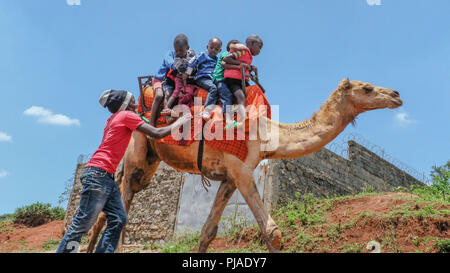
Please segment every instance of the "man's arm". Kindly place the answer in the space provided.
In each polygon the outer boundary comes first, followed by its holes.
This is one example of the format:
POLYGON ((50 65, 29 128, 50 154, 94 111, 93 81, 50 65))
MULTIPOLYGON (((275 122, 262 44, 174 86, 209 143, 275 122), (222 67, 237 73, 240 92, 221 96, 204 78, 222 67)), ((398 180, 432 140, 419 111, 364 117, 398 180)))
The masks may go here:
POLYGON ((240 69, 240 65, 236 65, 228 64, 223 61, 221 63, 223 68, 228 69, 240 69))
POLYGON ((248 50, 248 48, 244 45, 242 43, 238 43, 236 44, 232 44, 230 45, 230 49, 233 49, 238 51, 242 50, 246 51, 244 50, 248 50))
MULTIPOLYGON (((247 64, 239 61, 236 59, 243 55, 242 51, 236 51, 234 52, 227 55, 227 56, 223 58, 222 63, 222 64, 229 65, 237 66, 237 69, 239 69, 243 66, 246 70, 250 70, 252 68, 247 64)), ((235 69, 233 68, 228 68, 224 66, 225 69, 235 69)))
POLYGON ((146 123, 144 123, 137 127, 137 130, 153 138, 158 139, 168 136, 171 133, 172 129, 176 128, 188 122, 190 122, 191 118, 190 114, 186 115, 183 115, 172 124, 168 126, 157 128, 146 123))

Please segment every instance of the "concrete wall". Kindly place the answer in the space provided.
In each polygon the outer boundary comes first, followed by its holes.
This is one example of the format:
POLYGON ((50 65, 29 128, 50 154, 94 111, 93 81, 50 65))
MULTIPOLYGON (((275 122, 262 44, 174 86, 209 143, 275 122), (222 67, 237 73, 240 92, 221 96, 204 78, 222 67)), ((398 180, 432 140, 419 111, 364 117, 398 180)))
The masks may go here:
POLYGON ((349 141, 349 161, 325 148, 323 148, 315 153, 295 159, 289 159, 275 160, 271 161, 267 168, 267 172, 265 176, 265 186, 264 197, 266 206, 269 210, 284 204, 290 199, 294 199, 296 193, 303 194, 310 193, 319 197, 331 197, 343 195, 354 194, 361 192, 367 187, 371 186, 378 191, 391 191, 394 187, 403 186, 408 187, 413 184, 423 184, 403 171, 381 158, 377 155, 354 141, 349 141))
MULTIPOLYGON (((220 182, 216 181, 211 181, 211 187, 208 188, 208 192, 204 189, 199 175, 194 175, 186 174, 186 183, 184 184, 180 198, 180 206, 177 217, 176 232, 182 232, 186 230, 201 230, 211 210, 220 182)), ((244 221, 248 224, 252 224, 256 222, 242 195, 236 190, 227 205, 222 216, 223 221, 219 222, 219 228, 218 232, 224 232, 230 229, 231 219, 237 215, 240 221, 244 221)), ((257 188, 261 197, 263 196, 264 186, 261 169, 265 166, 262 164, 254 171, 254 176, 257 188)))
MULTIPOLYGON (((349 141, 349 161, 325 148, 313 154, 294 159, 264 161, 255 171, 254 176, 260 195, 263 199, 266 208, 270 211, 292 199, 298 194, 312 193, 316 196, 330 197, 358 193, 370 186, 379 191, 390 191, 393 187, 402 186, 408 187, 413 184, 422 184, 420 182, 354 141, 349 141)), ((220 182, 213 182, 207 193, 201 183, 199 176, 179 173, 162 162, 148 188, 136 194, 131 207, 125 235, 125 243, 129 244, 159 242, 166 240, 175 232, 181 232, 187 229, 197 231, 201 229, 208 216, 220 182)), ((223 220, 219 226, 219 233, 229 228, 231 217, 239 218, 236 222, 255 223, 254 217, 240 194, 237 190, 224 211, 223 220)), ((65 225, 69 224, 78 207, 81 188, 79 178, 83 169, 83 165, 79 164, 76 171, 74 187, 68 205, 65 225)))

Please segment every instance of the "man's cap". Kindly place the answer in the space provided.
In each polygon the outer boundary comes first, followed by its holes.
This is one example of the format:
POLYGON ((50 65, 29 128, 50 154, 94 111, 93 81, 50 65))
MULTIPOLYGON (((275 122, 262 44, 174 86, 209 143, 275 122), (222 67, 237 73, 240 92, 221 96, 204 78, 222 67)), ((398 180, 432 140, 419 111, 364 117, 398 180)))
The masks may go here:
POLYGON ((108 108, 110 112, 115 113, 119 111, 125 110, 128 106, 130 102, 132 97, 132 93, 124 90, 114 90, 108 89, 110 90, 105 90, 100 97, 99 102, 102 106, 103 107, 108 108))

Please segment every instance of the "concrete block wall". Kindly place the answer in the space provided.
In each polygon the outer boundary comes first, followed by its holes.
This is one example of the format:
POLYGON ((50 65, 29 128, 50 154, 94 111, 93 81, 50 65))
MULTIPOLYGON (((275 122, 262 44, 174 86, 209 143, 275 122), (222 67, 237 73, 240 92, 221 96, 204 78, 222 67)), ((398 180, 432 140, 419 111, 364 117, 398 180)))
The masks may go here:
POLYGON ((422 183, 361 145, 353 141, 349 141, 349 161, 325 148, 323 148, 315 153, 295 159, 284 159, 271 161, 267 168, 267 172, 265 176, 265 187, 264 196, 266 208, 270 210, 284 204, 290 199, 294 199, 296 193, 303 194, 310 193, 319 197, 331 197, 359 193, 369 186, 378 191, 391 191, 395 187, 401 186, 408 187, 414 184, 422 184, 422 183))

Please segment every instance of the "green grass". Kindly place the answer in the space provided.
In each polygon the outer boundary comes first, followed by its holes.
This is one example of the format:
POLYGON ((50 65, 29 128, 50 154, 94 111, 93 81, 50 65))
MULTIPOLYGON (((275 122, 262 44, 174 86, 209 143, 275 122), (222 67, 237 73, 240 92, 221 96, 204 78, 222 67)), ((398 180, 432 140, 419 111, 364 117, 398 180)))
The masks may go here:
POLYGON ((324 213, 328 207, 325 203, 321 202, 311 194, 307 194, 300 198, 298 196, 297 199, 291 200, 284 206, 280 208, 273 213, 273 216, 276 217, 286 216, 287 220, 284 226, 296 229, 296 223, 300 223, 303 225, 313 226, 319 224, 325 223, 324 213))
POLYGON ((319 245, 318 243, 324 240, 320 238, 316 238, 303 232, 300 232, 295 238, 295 243, 294 247, 289 250, 293 250, 296 252, 300 251, 298 252, 310 251, 318 249, 319 245))
POLYGON ((418 206, 413 207, 411 204, 406 204, 401 207, 397 209, 391 210, 392 211, 384 216, 387 218, 391 218, 391 219, 399 217, 404 218, 417 218, 420 220, 427 218, 433 218, 442 216, 446 217, 450 216, 450 210, 446 209, 436 209, 436 204, 432 203, 426 202, 424 207, 417 210, 418 206))
POLYGON ((47 251, 56 250, 60 242, 60 239, 56 239, 52 238, 47 240, 42 244, 42 248, 47 251))
POLYGON ((350 244, 347 243, 343 245, 337 248, 340 249, 342 253, 362 253, 364 250, 363 245, 362 243, 358 243, 350 244))
POLYGON ((438 249, 440 253, 450 253, 450 239, 442 239, 444 240, 438 239, 434 246, 438 249))
POLYGON ((186 253, 191 252, 192 249, 198 246, 199 246, 200 237, 200 233, 198 232, 190 232, 188 231, 184 233, 179 235, 174 236, 174 238, 168 242, 164 244, 161 252, 164 253, 186 253))
POLYGON ((146 250, 152 250, 161 249, 162 247, 161 245, 154 242, 150 244, 146 243, 144 245, 143 249, 146 250))

